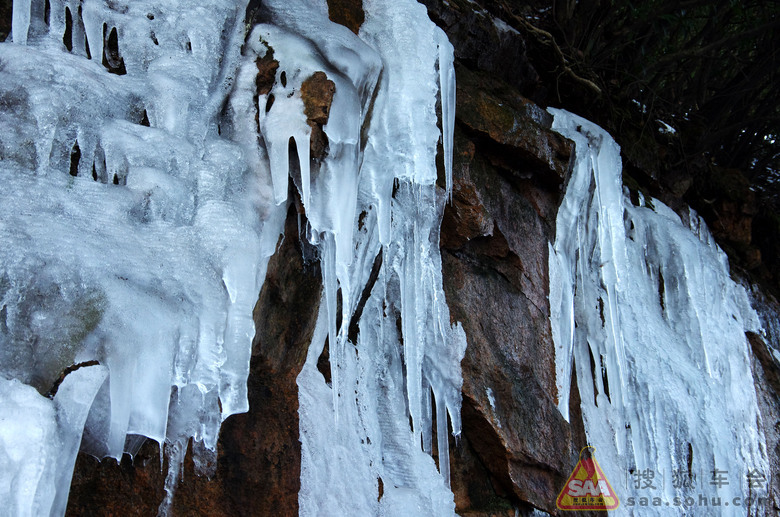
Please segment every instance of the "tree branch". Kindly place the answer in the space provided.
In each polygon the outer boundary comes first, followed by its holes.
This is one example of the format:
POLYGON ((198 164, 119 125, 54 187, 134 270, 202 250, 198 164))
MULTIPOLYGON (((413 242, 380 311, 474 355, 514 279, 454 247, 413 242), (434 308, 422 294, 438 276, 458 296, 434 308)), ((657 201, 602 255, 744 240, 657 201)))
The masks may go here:
POLYGON ((572 80, 589 89, 598 96, 602 96, 602 90, 597 84, 590 80, 580 76, 571 69, 565 56, 555 40, 552 34, 536 27, 523 18, 514 14, 504 0, 499 3, 504 11, 518 24, 522 27, 524 31, 532 35, 542 44, 550 46, 555 53, 565 74, 569 76, 572 80))

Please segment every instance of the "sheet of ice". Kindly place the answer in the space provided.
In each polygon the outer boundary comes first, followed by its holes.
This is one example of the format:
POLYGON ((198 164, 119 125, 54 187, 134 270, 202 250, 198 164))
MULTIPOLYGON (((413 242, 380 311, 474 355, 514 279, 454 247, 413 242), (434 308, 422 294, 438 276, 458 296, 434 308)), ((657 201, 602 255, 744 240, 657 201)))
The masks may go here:
POLYGON ((749 487, 746 475, 754 469, 770 478, 749 358, 745 330, 758 331, 759 322, 748 301, 744 288, 732 282, 725 254, 717 247, 703 222, 692 212, 685 221, 658 200, 643 201, 635 207, 622 189, 619 147, 605 131, 588 121, 561 110, 553 110, 553 128, 576 143, 576 160, 557 219, 556 241, 550 248, 551 320, 555 342, 560 411, 567 418, 571 370, 576 373, 586 431, 590 444, 596 447, 599 462, 622 501, 621 513, 642 516, 648 509, 638 507, 641 496, 673 505, 669 512, 681 515, 693 509, 674 505, 675 497, 700 504, 700 498, 733 505, 718 509, 720 515, 763 515, 763 505, 746 501, 766 495, 763 488, 749 487), (729 483, 718 487, 715 469, 726 476, 729 483), (736 497, 745 504, 733 507, 736 497), (626 503, 634 497, 635 507, 626 503))
MULTIPOLYGON (((196 465, 205 465, 214 454, 221 420, 247 408, 246 386, 252 333, 252 309, 283 224, 291 181, 303 201, 309 240, 319 247, 325 288, 318 331, 301 381, 301 439, 304 444, 301 503, 304 514, 318 514, 322 508, 412 514, 454 512, 449 482, 448 434, 460 434, 460 363, 466 343, 461 327, 451 326, 441 284, 438 230, 451 183, 455 83, 452 46, 416 1, 366 0, 366 19, 359 36, 328 20, 325 0, 263 1, 264 24, 257 26, 243 45, 246 1, 210 0, 195 6, 180 0, 165 3, 50 0, 47 18, 42 2, 14 2, 13 43, 0 44, 0 124, 9 130, 0 135, 0 265, 0 373, 27 394, 45 393, 68 365, 97 360, 108 373, 102 384, 78 371, 67 376, 54 405, 38 400, 41 448, 33 452, 41 463, 73 464, 75 437, 84 432, 83 449, 101 457, 135 453, 141 435, 165 443, 170 465, 161 514, 170 506, 188 440, 195 439, 196 465), (336 87, 327 125, 328 154, 323 159, 309 157, 310 128, 305 117, 301 86, 316 72, 323 72, 336 87), (272 51, 280 66, 269 94, 256 96, 256 59, 272 51), (71 396, 66 430, 58 431, 53 419, 65 394, 90 391, 95 399, 71 396), (333 383, 328 386, 314 366, 328 337, 333 383), (365 290, 369 295, 359 320, 360 334, 350 339, 349 326, 365 290), (444 151, 444 188, 437 186, 436 152, 440 144, 444 151), (54 438, 68 434, 67 454, 55 457, 54 438), (439 437, 439 470, 430 455, 434 433, 439 437), (384 497, 377 503, 378 477, 384 480, 384 497), (382 279, 368 286, 376 263, 382 279), (364 455, 342 454, 363 448, 364 455)), ((68 486, 49 475, 33 476, 27 495, 10 489, 3 496, 28 506, 38 491, 51 499, 52 515, 64 512, 68 486)), ((16 436, 4 423, 0 432, 16 436)), ((25 466, 14 463, 9 476, 25 466)))
MULTIPOLYGON (((221 420, 248 409, 246 387, 253 327, 251 314, 283 221, 272 202, 269 169, 240 139, 221 136, 245 123, 238 112, 230 119, 222 108, 234 85, 244 36, 245 1, 211 0, 194 6, 189 2, 119 2, 50 0, 47 24, 42 2, 14 1, 13 42, 0 43, 0 122, 5 129, 0 136, 0 358, 0 376, 45 394, 64 370, 74 363, 96 360, 108 370, 107 382, 96 385, 80 371, 67 375, 53 406, 43 399, 35 404, 40 441, 29 460, 71 470, 84 426, 84 449, 100 457, 135 453, 137 434, 167 443, 172 454, 193 437, 203 455, 213 456, 221 420), (90 386, 97 392, 93 403, 83 395, 90 386), (58 401, 70 392, 71 401, 61 410, 58 401)), ((34 514, 63 514, 69 484, 56 480, 52 469, 33 478, 19 472, 23 465, 15 462, 8 476, 27 480, 26 492, 5 491, 1 503, 37 505, 34 514), (46 492, 51 512, 29 497, 46 492)), ((4 420, 0 432, 13 435, 12 423, 4 420)), ((17 454, 9 441, 2 454, 17 454)))

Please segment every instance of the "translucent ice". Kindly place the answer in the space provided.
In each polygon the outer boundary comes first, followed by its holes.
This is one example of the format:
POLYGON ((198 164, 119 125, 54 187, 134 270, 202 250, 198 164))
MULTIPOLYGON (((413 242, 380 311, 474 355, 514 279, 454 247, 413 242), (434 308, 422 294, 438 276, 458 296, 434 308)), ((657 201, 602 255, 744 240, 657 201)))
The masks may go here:
POLYGON ((74 464, 81 440, 83 427, 94 397, 106 377, 106 369, 101 366, 91 366, 76 371, 65 378, 53 400, 43 397, 34 389, 15 379, 10 380, 0 377, 0 461, 0 498, 4 504, 4 513, 17 516, 64 515, 74 464))
MULTIPOLYGON (((280 219, 270 205, 268 170, 250 161, 241 143, 221 137, 222 126, 238 126, 223 114, 223 106, 234 85, 244 34, 245 2, 214 0, 195 6, 188 2, 120 2, 51 0, 46 21, 42 2, 14 2, 13 43, 0 43, 0 123, 9 130, 0 133, 0 309, 0 375, 14 379, 14 393, 46 393, 72 364, 97 360, 108 373, 99 383, 79 370, 66 376, 52 407, 45 398, 35 402, 39 460, 70 472, 84 428, 84 449, 100 457, 135 453, 137 434, 175 447, 194 438, 206 455, 213 454, 221 421, 231 414, 248 410, 246 389, 253 325, 251 316, 268 259, 276 244, 280 219), (67 406, 60 400, 67 395, 74 400, 67 406)), ((25 479, 26 492, 5 492, 3 498, 23 498, 35 514, 63 514, 69 486, 53 469, 32 477, 8 471, 12 479, 25 479), (29 498, 45 492, 49 506, 29 498)), ((1 454, 16 454, 10 441, 1 454)), ((13 434, 5 420, 0 432, 13 434)))
POLYGON ((454 100, 453 50, 443 33, 428 19, 425 7, 413 1, 364 1, 365 19, 358 35, 328 21, 325 1, 288 0, 264 2, 262 16, 273 23, 257 26, 250 36, 240 77, 256 74, 255 62, 271 51, 278 62, 277 79, 266 96, 258 97, 258 152, 268 149, 276 203, 284 203, 291 179, 298 189, 306 214, 310 241, 319 247, 324 289, 318 322, 306 364, 299 378, 302 461, 301 514, 412 514, 429 513, 453 515, 454 506, 449 484, 449 433, 460 433, 460 362, 466 344, 461 327, 452 327, 441 284, 441 263, 438 248, 438 230, 450 183, 454 100), (329 151, 321 162, 290 164, 286 152, 290 141, 294 142, 299 162, 303 162, 310 135, 303 113, 302 83, 321 70, 336 87, 325 130, 329 151), (328 385, 316 367, 327 338, 332 382, 328 385), (436 152, 440 142, 445 152, 445 188, 437 187, 436 152), (433 433, 439 438, 439 476, 430 453, 433 433), (357 318, 358 335, 349 336, 352 319, 357 318), (284 156, 275 157, 275 148, 282 148, 284 156), (379 501, 379 482, 384 495, 379 501))
POLYGON ((166 2, 81 0, 15 1, 12 42, 0 44, 0 123, 5 129, 0 138, 0 371, 9 393, 29 401, 39 442, 27 443, 10 423, 0 423, 0 454, 13 455, 25 449, 49 470, 31 472, 24 460, 9 460, 2 502, 20 505, 20 512, 61 514, 68 494, 65 479, 83 429, 83 449, 101 457, 135 453, 141 435, 166 444, 170 467, 161 514, 170 506, 188 440, 195 440, 196 466, 213 456, 222 419, 247 409, 246 383, 253 330, 252 309, 283 225, 291 188, 297 189, 305 211, 308 239, 319 248, 325 287, 317 334, 301 379, 301 439, 304 445, 301 508, 310 515, 324 508, 452 514, 455 505, 448 484, 448 434, 460 432, 460 364, 466 341, 461 327, 451 325, 441 285, 438 228, 451 183, 455 83, 452 46, 428 18, 425 7, 413 1, 365 0, 366 19, 359 36, 329 21, 325 0, 262 1, 262 24, 245 34, 246 1, 166 2), (312 129, 306 114, 304 83, 320 72, 335 86, 324 131, 327 153, 310 157, 312 129), (280 64, 269 92, 257 92, 257 60, 270 55, 280 64), (333 382, 328 386, 314 365, 328 338, 333 382), (437 187, 436 152, 440 144, 444 151, 444 181, 437 187), (42 397, 62 375, 66 377, 53 403, 42 397), (439 439, 439 474, 430 454, 434 431, 439 439), (378 477, 384 480, 384 499, 377 503, 378 477), (67 373, 74 363, 101 364, 67 373), (360 332, 350 334, 353 318, 360 332), (339 452, 364 450, 356 456, 339 452))
MULTIPOLYGON (((683 219, 656 199, 633 205, 622 189, 619 147, 605 131, 588 121, 560 110, 550 110, 554 117, 553 128, 576 143, 576 160, 558 216, 556 240, 550 250, 551 320, 555 342, 560 411, 567 418, 571 371, 576 373, 586 433, 608 478, 623 501, 623 513, 641 515, 642 510, 624 504, 629 497, 659 497, 662 502, 685 498, 730 501, 733 506, 720 508, 721 515, 763 515, 762 504, 747 505, 748 498, 766 495, 764 488, 748 487, 745 476, 753 469, 770 477, 751 370, 745 330, 756 331, 759 323, 743 288, 731 280, 725 254, 717 247, 703 222, 692 212, 683 219), (732 482, 720 486, 711 482, 715 471, 727 472, 732 482), (649 471, 657 491, 646 489, 649 471), (737 509, 733 505, 736 497, 746 503, 737 509), (682 473, 690 482, 674 482, 682 473)), ((669 509, 683 515, 682 506, 669 509)))

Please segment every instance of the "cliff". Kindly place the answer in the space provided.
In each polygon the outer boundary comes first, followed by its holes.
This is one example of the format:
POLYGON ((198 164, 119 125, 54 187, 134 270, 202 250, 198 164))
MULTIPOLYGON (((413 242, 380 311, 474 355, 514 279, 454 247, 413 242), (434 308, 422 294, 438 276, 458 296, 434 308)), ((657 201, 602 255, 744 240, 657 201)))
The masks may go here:
MULTIPOLYGON (((513 19, 493 1, 425 0, 430 18, 446 32, 455 49, 457 86, 452 199, 445 207, 440 234, 443 285, 452 321, 462 323, 468 344, 462 364, 462 434, 458 442, 450 436, 451 480, 457 514, 477 517, 531 515, 535 508, 558 516, 554 501, 575 465, 581 448, 587 444, 575 371, 568 394, 569 421, 560 414, 551 325, 549 247, 556 237, 556 216, 574 161, 574 144, 551 129, 552 117, 545 110, 549 88, 536 70, 527 37, 513 26, 513 19)), ((199 477, 188 454, 171 509, 173 515, 297 515, 301 468, 297 380, 311 342, 322 285, 319 261, 303 259, 312 255, 298 231, 306 216, 298 198, 286 215, 283 238, 268 265, 268 272, 253 313, 255 328, 249 377, 249 413, 228 417, 220 431, 217 463, 212 478, 199 477)), ((625 182, 635 195, 649 192, 682 213, 690 203, 701 211, 721 245, 730 253, 735 276, 773 286, 778 243, 764 238, 753 225, 755 198, 740 171, 718 169, 711 182, 695 185, 687 173, 660 175, 646 158, 658 150, 638 147, 630 130, 617 138, 629 150, 625 182)), ((84 453, 79 453, 68 503, 68 515, 153 515, 165 496, 165 463, 156 444, 148 440, 133 459, 99 461, 84 453)), ((752 362, 772 473, 780 468, 780 438, 775 427, 780 422, 779 375, 772 344, 752 333, 752 362)), ((305 92, 308 122, 316 134, 333 99, 325 80, 305 92)), ((330 19, 357 33, 363 20, 362 0, 328 0, 330 19)), ((258 92, 278 79, 273 61, 258 62, 258 92)), ((780 480, 770 480, 774 509, 780 509, 780 480)), ((765 287, 767 314, 778 314, 771 287, 765 287)), ((322 140, 310 149, 315 160, 328 151, 322 140)), ((256 23, 256 2, 250 2, 246 23, 256 23)), ((327 347, 319 370, 329 376, 327 347)))

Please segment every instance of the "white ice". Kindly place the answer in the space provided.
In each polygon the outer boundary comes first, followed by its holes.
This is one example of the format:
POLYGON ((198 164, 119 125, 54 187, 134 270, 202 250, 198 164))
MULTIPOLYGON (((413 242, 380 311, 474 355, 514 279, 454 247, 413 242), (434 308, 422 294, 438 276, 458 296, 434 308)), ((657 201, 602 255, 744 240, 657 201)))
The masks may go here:
POLYGON ((253 331, 252 309, 282 229, 291 185, 298 190, 306 214, 308 239, 320 249, 324 288, 318 328, 300 384, 303 453, 301 507, 304 515, 341 511, 452 515, 455 509, 449 484, 449 434, 460 434, 460 362, 466 345, 462 327, 451 325, 442 287, 437 228, 451 188, 455 90, 452 46, 416 1, 365 0, 366 19, 359 36, 328 20, 325 0, 263 1, 264 24, 245 34, 246 1, 212 0, 196 5, 179 0, 164 3, 51 0, 45 22, 43 1, 14 1, 12 42, 0 44, 0 122, 7 130, 0 135, 0 360, 4 389, 38 409, 24 422, 38 431, 40 440, 28 442, 8 420, 0 423, 0 454, 10 455, 2 503, 58 516, 64 511, 72 465, 83 429, 83 450, 100 457, 135 453, 141 435, 166 444, 170 467, 161 514, 170 506, 187 442, 194 438, 203 464, 214 455, 221 421, 247 409, 246 382, 253 331), (303 112, 302 83, 316 71, 323 71, 336 87, 327 125, 328 155, 322 160, 309 157, 310 130, 303 112), (383 253, 381 273, 361 314, 358 339, 349 340, 347 324, 336 326, 339 295, 343 322, 352 320, 378 254, 383 253), (255 60, 272 50, 280 65, 272 91, 255 100, 255 60), (68 374, 53 402, 41 396, 68 366, 89 361, 101 363, 68 374), (334 380, 329 386, 314 366, 327 336, 334 380), (437 187, 436 153, 440 145, 444 153, 444 178, 437 187), (433 435, 439 438, 439 469, 430 455, 433 435), (288 149, 292 138, 300 163, 290 163, 288 149), (25 458, 46 469, 30 473, 25 458), (378 479, 383 479, 384 497, 378 502, 378 479))
MULTIPOLYGON (((231 122, 221 113, 228 93, 233 89, 244 32, 245 2, 214 0, 194 7, 188 2, 135 1, 121 4, 87 0, 81 2, 51 1, 48 26, 44 20, 43 2, 14 2, 13 41, 0 44, 0 121, 8 130, 0 134, 0 244, 0 374, 45 393, 65 369, 75 363, 96 360, 107 369, 107 379, 93 388, 97 395, 82 419, 57 417, 58 435, 85 436, 83 449, 101 457, 134 453, 138 442, 127 438, 138 434, 172 446, 193 439, 204 444, 199 449, 213 455, 222 419, 248 409, 246 387, 253 327, 251 315, 277 235, 278 217, 272 209, 265 171, 252 166, 241 144, 219 135, 231 122), (64 41, 66 16, 71 20, 71 41, 64 41)), ((79 444, 56 443, 53 415, 41 399, 38 426, 42 431, 38 462, 73 461, 79 444)), ((50 511, 39 505, 34 514, 63 514, 70 484, 42 474, 37 490, 54 498, 50 511)), ((78 371, 67 376, 61 390, 83 393, 92 381, 78 371)))
POLYGON ((553 128, 576 143, 576 160, 558 216, 556 239, 550 249, 551 317, 555 345, 560 411, 568 419, 570 374, 575 371, 587 436, 605 473, 622 500, 621 515, 643 515, 650 509, 637 506, 642 496, 673 505, 668 512, 681 515, 687 510, 674 504, 674 498, 727 502, 732 506, 718 509, 719 515, 760 515, 765 510, 761 504, 747 505, 748 498, 766 496, 766 488, 749 488, 746 476, 753 469, 770 477, 745 332, 759 330, 759 322, 743 287, 731 280, 726 258, 696 213, 685 214, 684 220, 658 200, 641 200, 635 207, 622 187, 620 149, 609 134, 591 122, 561 110, 553 110, 553 128), (696 486, 673 486, 674 471, 690 472, 696 486), (714 468, 726 473, 729 484, 718 487, 712 484, 714 468), (657 490, 646 488, 646 479, 638 476, 653 471, 657 490), (737 496, 744 505, 734 508, 737 496), (634 497, 635 507, 626 503, 634 497))
MULTIPOLYGON (((300 178, 292 176, 305 208, 310 242, 320 248, 324 290, 317 326, 305 367, 299 377, 302 456, 302 486, 299 498, 302 515, 345 514, 454 514, 454 503, 449 488, 449 434, 460 434, 460 362, 466 344, 461 327, 451 327, 442 287, 438 237, 441 214, 451 186, 451 162, 455 91, 452 46, 428 18, 425 7, 415 2, 365 1, 366 18, 358 35, 328 21, 325 1, 267 1, 264 13, 273 23, 259 26, 251 33, 240 77, 253 75, 255 59, 271 51, 280 64, 269 110, 258 109, 261 135, 256 148, 269 150, 276 203, 285 203, 290 179, 286 157, 275 163, 274 150, 294 139, 301 162, 301 148, 308 146, 308 128, 301 113, 300 87, 316 71, 323 71, 335 84, 335 94, 325 130, 330 151, 320 164, 300 165, 300 178), (356 343, 349 339, 347 323, 337 326, 337 299, 341 295, 341 322, 351 321, 379 253, 383 253, 380 274, 362 311, 356 343), (328 338, 332 382, 327 384, 315 365, 328 338), (445 152, 444 185, 437 186, 436 154, 439 144, 445 152), (430 454, 434 431, 439 439, 439 472, 430 454), (396 330, 396 319, 401 321, 401 336, 396 330), (277 79, 284 70, 286 85, 277 79), (434 410, 438 429, 432 429, 434 410), (384 496, 378 499, 380 479, 384 496)), ((269 98, 261 95, 257 105, 265 106, 269 98)))

